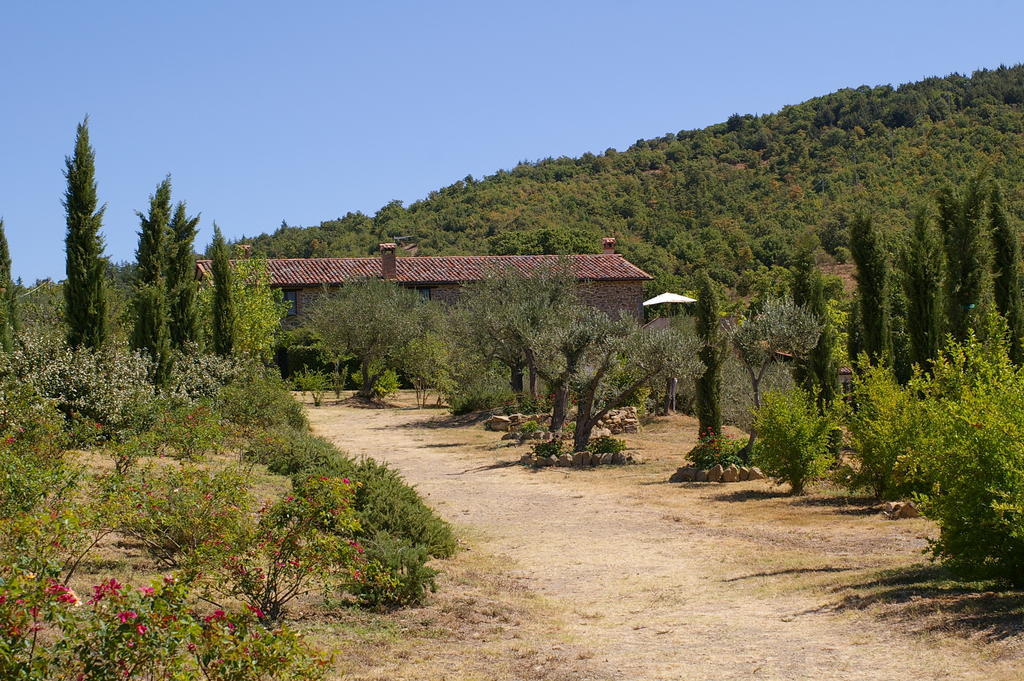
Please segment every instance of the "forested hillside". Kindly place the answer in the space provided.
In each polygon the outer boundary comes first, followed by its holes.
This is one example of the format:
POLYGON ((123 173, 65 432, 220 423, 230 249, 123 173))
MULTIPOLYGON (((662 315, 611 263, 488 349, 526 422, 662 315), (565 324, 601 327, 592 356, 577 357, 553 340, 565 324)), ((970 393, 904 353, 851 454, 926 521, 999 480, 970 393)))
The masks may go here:
POLYGON ((825 254, 843 262, 848 256, 848 222, 857 211, 868 211, 893 233, 908 225, 913 207, 933 204, 932 193, 946 182, 960 183, 981 169, 1003 182, 1009 210, 1019 218, 1024 207, 1024 64, 902 85, 846 89, 762 116, 733 115, 725 123, 637 142, 627 150, 526 162, 481 180, 468 177, 406 207, 396 200, 370 217, 357 212, 307 228, 286 226, 252 240, 255 253, 278 257, 346 256, 371 254, 379 241, 411 234, 421 254, 558 253, 597 251, 601 235, 618 236, 620 252, 659 278, 651 289, 690 286, 692 273, 706 267, 716 279, 743 292, 768 266, 789 264, 799 235, 814 230, 825 254))

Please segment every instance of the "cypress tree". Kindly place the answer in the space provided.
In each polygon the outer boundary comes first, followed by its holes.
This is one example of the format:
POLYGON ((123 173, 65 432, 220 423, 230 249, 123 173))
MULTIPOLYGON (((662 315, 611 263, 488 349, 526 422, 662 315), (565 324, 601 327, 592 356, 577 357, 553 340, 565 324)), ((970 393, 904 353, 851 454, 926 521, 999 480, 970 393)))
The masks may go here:
POLYGON ((805 357, 797 360, 794 369, 794 378, 798 384, 811 394, 816 395, 819 407, 823 408, 833 401, 838 392, 838 364, 835 358, 835 349, 837 338, 835 327, 829 315, 825 276, 814 265, 812 256, 809 269, 803 260, 799 260, 794 273, 794 302, 804 308, 822 322, 822 330, 815 345, 805 357))
POLYGON ((720 301, 717 287, 705 272, 701 278, 696 309, 696 330, 702 347, 699 356, 705 367, 704 372, 696 379, 696 410, 699 422, 699 434, 702 438, 710 432, 717 436, 722 431, 721 398, 721 379, 724 349, 719 329, 720 318, 720 301))
POLYGON ((928 368, 941 349, 946 310, 944 299, 944 251, 938 232, 922 209, 915 214, 912 228, 901 258, 902 264, 903 286, 907 303, 907 325, 910 344, 910 361, 924 369, 928 368))
POLYGON ((135 317, 132 338, 132 346, 147 353, 155 363, 154 382, 158 385, 165 385, 169 377, 171 364, 169 338, 165 272, 165 255, 169 234, 171 191, 170 179, 166 178, 158 186, 155 194, 150 197, 150 205, 148 214, 137 212, 141 226, 137 251, 136 288, 133 304, 135 317))
POLYGON ((11 261, 4 226, 4 221, 0 218, 0 351, 8 352, 13 348, 14 334, 17 326, 16 319, 16 302, 14 286, 11 274, 11 261))
POLYGON ((851 253, 856 264, 858 289, 858 311, 861 333, 861 343, 871 363, 886 362, 891 358, 891 315, 889 287, 890 283, 890 266, 881 231, 870 217, 858 214, 851 223, 851 253))
POLYGON ((94 349, 101 347, 107 338, 104 276, 107 263, 103 255, 104 245, 102 237, 99 233, 105 208, 97 208, 97 186, 95 180, 95 155, 89 141, 88 122, 88 117, 77 128, 74 155, 65 159, 67 186, 63 202, 66 212, 66 249, 65 316, 68 328, 68 343, 74 347, 82 346, 94 349))
POLYGON ((231 281, 232 273, 227 245, 219 228, 214 223, 214 238, 211 246, 212 254, 213 297, 212 314, 212 338, 214 350, 217 354, 226 356, 232 353, 234 345, 234 308, 231 290, 231 281))
POLYGON ((938 195, 939 226, 942 233, 946 255, 946 282, 947 328, 956 340, 963 341, 980 318, 984 305, 989 302, 991 290, 990 270, 989 235, 984 225, 984 186, 983 176, 979 175, 971 179, 962 195, 948 185, 938 195))
POLYGON ((1002 193, 997 183, 990 193, 989 214, 993 246, 994 299, 998 311, 1006 320, 1009 332, 1009 351, 1011 360, 1018 365, 1024 363, 1024 347, 1021 340, 1024 335, 1024 309, 1022 305, 1019 237, 1010 224, 1003 203, 1002 193))
POLYGON ((167 292, 169 304, 169 326, 171 342, 175 348, 181 349, 198 339, 198 326, 196 302, 197 292, 197 283, 195 277, 194 239, 197 232, 198 216, 190 217, 186 216, 186 207, 184 202, 179 202, 170 224, 171 243, 169 249, 169 260, 167 268, 167 292))

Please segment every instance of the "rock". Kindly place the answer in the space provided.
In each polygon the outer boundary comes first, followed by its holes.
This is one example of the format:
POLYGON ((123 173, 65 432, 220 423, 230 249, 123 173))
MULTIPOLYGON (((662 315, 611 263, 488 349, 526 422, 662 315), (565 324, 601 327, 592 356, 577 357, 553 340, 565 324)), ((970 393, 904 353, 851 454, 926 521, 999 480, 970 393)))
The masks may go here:
POLYGON ((509 417, 498 415, 494 415, 485 422, 485 429, 492 431, 509 431, 512 425, 512 421, 509 417))
POLYGON ((509 440, 517 440, 519 439, 517 434, 512 432, 506 432, 501 438, 502 441, 509 440))
POLYGON ((602 465, 609 465, 613 464, 614 460, 614 453, 607 452, 601 455, 599 463, 602 465))
POLYGON ((567 467, 572 466, 574 462, 571 454, 566 453, 559 456, 555 465, 561 467, 567 467))
POLYGON ((739 481, 746 481, 750 479, 750 469, 744 466, 739 468, 739 481))
POLYGON ((750 468, 749 480, 761 480, 766 478, 765 474, 756 466, 750 468))
POLYGON ((697 468, 687 466, 689 467, 681 467, 676 470, 669 479, 669 482, 693 482, 697 473, 697 468))
POLYGON ((888 515, 892 514, 900 508, 900 503, 890 501, 886 502, 882 505, 882 512, 888 515))
POLYGON ((606 427, 594 427, 591 433, 591 438, 594 439, 601 437, 607 437, 612 435, 612 431, 606 427))
POLYGON ((739 481, 739 470, 737 466, 733 465, 728 465, 722 472, 721 481, 727 483, 735 482, 739 481))
POLYGON ((545 440, 545 433, 542 431, 535 431, 530 435, 531 439, 536 440, 545 440))
POLYGON ((919 510, 913 502, 909 501, 900 505, 899 508, 891 515, 895 519, 915 518, 920 516, 919 510))
POLYGON ((695 482, 708 482, 708 475, 706 470, 702 470, 698 469, 696 473, 694 479, 695 482))
POLYGON ((523 455, 520 459, 520 463, 526 465, 531 465, 536 462, 534 462, 534 455, 528 453, 523 455))
POLYGON ((591 453, 586 451, 575 452, 573 456, 574 464, 578 467, 587 467, 591 465, 591 453))
POLYGON ((614 465, 622 465, 626 463, 626 455, 622 452, 617 452, 612 455, 611 463, 614 465))
POLYGON ((723 474, 724 468, 719 464, 717 464, 707 471, 707 482, 721 482, 723 474))

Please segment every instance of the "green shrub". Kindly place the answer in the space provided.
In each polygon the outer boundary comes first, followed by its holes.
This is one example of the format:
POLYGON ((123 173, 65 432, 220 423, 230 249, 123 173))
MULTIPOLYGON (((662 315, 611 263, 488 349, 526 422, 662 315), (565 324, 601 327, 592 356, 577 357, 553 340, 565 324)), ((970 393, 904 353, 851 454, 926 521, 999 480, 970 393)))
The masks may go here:
POLYGON ((707 432, 700 435, 697 445, 687 454, 687 458, 697 467, 703 469, 709 469, 716 465, 726 466, 731 465, 746 465, 740 454, 746 443, 728 436, 723 433, 716 434, 712 428, 708 428, 707 432))
POLYGON ((523 433, 533 433, 541 431, 542 429, 540 425, 537 421, 533 420, 529 420, 519 425, 519 431, 523 433))
POLYGON ((322 405, 324 395, 328 389, 329 384, 328 377, 323 373, 305 370, 294 375, 293 379, 296 389, 304 393, 309 392, 314 402, 314 406, 318 407, 322 405))
POLYGON ((428 590, 435 591, 437 572, 426 564, 430 556, 426 547, 409 543, 385 533, 379 533, 361 543, 367 563, 360 580, 354 582, 347 588, 362 605, 379 609, 393 607, 418 604, 422 602, 428 590))
POLYGON ((797 387, 787 391, 770 393, 765 396, 761 408, 755 412, 755 425, 759 438, 752 461, 778 483, 789 483, 793 494, 803 494, 807 483, 823 474, 827 469, 831 460, 829 449, 829 437, 833 426, 829 418, 821 416, 812 396, 797 387))
POLYGON ((393 369, 388 369, 380 376, 374 385, 372 393, 374 398, 380 400, 395 394, 400 390, 400 382, 397 374, 393 369))
POLYGON ((506 379, 489 370, 481 369, 480 371, 467 373, 459 376, 449 385, 444 394, 452 414, 460 415, 478 411, 494 409, 514 403, 515 398, 506 379))
POLYGON ((0 384, 0 518, 35 509, 45 498, 59 496, 74 486, 78 474, 68 465, 62 448, 66 440, 63 430, 63 419, 51 400, 40 397, 31 386, 3 380, 0 384))
POLYGON ((868 489, 879 499, 889 499, 905 497, 915 491, 913 464, 910 454, 920 449, 921 438, 924 432, 919 416, 920 411, 918 401, 909 389, 899 385, 889 368, 865 366, 858 374, 854 383, 853 398, 854 408, 848 416, 847 423, 853 449, 852 458, 856 465, 845 475, 845 481, 851 490, 868 489))
POLYGON ((1024 370, 1009 363, 1004 347, 987 348, 970 338, 964 345, 952 345, 933 366, 934 378, 921 380, 912 385, 925 397, 922 407, 925 438, 914 456, 930 486, 921 509, 939 525, 939 538, 931 542, 931 553, 960 576, 972 578, 1000 578, 1024 587, 1024 370))
POLYGON ((305 431, 301 431, 290 428, 279 428, 264 432, 250 439, 245 452, 245 458, 266 465, 270 472, 280 475, 292 476, 302 473, 309 475, 332 477, 352 477, 355 467, 355 463, 322 438, 305 431))
POLYGON ((624 440, 618 439, 611 436, 603 436, 591 440, 588 445, 588 450, 593 454, 603 454, 607 453, 614 454, 626 450, 626 444, 624 440))
POLYGON ((109 499, 120 504, 119 531, 141 543, 149 554, 162 566, 171 568, 183 565, 209 542, 218 541, 229 544, 245 527, 251 503, 245 474, 235 468, 212 472, 186 465, 179 467, 168 467, 158 471, 140 471, 127 478, 113 481, 107 493, 109 499))
POLYGON ((226 385, 219 391, 216 401, 216 408, 224 420, 250 435, 257 432, 278 427, 288 427, 304 430, 308 428, 308 422, 299 403, 291 397, 283 380, 279 377, 264 371, 252 371, 226 385))
POLYGON ((175 353, 170 380, 165 392, 170 396, 186 402, 193 402, 205 399, 214 398, 222 387, 254 370, 250 360, 234 355, 227 357, 214 354, 201 352, 197 345, 193 344, 183 350, 175 353))
POLYGON ((200 461, 206 453, 218 450, 224 445, 227 435, 211 405, 206 402, 177 408, 164 413, 158 418, 150 431, 144 433, 143 438, 156 442, 161 453, 166 453, 176 458, 189 461, 200 461))
POLYGON ((557 457, 568 451, 564 440, 557 438, 549 441, 540 441, 534 444, 532 450, 534 455, 538 457, 545 458, 553 456, 557 457))

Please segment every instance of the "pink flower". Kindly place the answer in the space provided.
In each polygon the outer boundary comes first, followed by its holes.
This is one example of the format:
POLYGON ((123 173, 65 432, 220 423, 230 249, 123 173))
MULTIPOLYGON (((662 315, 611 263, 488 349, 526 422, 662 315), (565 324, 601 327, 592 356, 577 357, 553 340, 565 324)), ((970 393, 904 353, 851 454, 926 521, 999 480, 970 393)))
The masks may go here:
POLYGON ((155 589, 152 587, 142 587, 138 589, 140 593, 146 596, 151 596, 155 593, 155 589))
POLYGON ((146 626, 142 624, 138 624, 136 628, 137 632, 141 635, 144 635, 147 631, 148 630, 146 626))
POLYGON ((262 619, 265 617, 264 613, 260 608, 249 605, 247 605, 248 610, 254 614, 258 619, 262 619))
POLYGON ((131 620, 137 618, 137 612, 128 610, 130 611, 126 611, 120 612, 117 616, 121 623, 126 623, 131 620))
POLYGON ((215 621, 219 621, 225 618, 225 611, 218 609, 213 612, 212 614, 204 618, 204 621, 208 623, 215 621))

